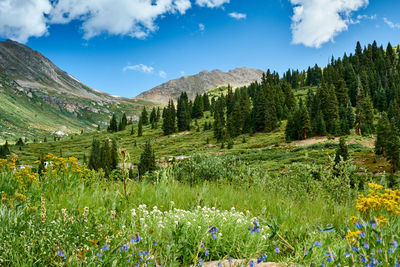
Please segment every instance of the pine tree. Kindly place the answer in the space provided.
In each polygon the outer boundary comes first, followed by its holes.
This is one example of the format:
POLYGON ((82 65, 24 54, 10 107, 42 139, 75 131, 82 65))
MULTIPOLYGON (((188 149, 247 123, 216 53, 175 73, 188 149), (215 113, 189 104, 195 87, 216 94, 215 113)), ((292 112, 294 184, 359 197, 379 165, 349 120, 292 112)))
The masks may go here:
POLYGON ((130 135, 132 135, 132 137, 135 133, 133 125, 132 124, 131 129, 130 135))
POLYGON ((141 154, 140 158, 140 162, 138 166, 139 176, 142 177, 145 173, 149 172, 153 172, 156 168, 155 156, 154 151, 151 146, 150 140, 147 140, 143 151, 141 154))
POLYGON ((143 109, 140 117, 142 118, 142 123, 144 126, 149 124, 148 111, 147 113, 146 107, 143 107, 143 109))
POLYGON ((89 161, 88 168, 93 170, 97 170, 100 168, 101 162, 101 152, 100 143, 98 140, 94 139, 93 138, 92 145, 89 161))
POLYGON ((203 97, 199 95, 196 95, 193 106, 192 117, 192 118, 197 119, 199 119, 203 117, 204 106, 203 101, 203 97))
POLYGON ((176 115, 175 106, 173 102, 173 100, 169 100, 169 102, 168 107, 164 109, 163 116, 163 124, 162 128, 163 128, 164 135, 168 135, 174 133, 176 130, 176 115))
POLYGON ((23 142, 22 138, 19 138, 17 142, 16 141, 16 146, 24 146, 24 142, 23 142))
POLYGON ((187 92, 183 92, 178 99, 177 106, 177 110, 176 114, 177 118, 177 125, 178 131, 183 131, 190 130, 190 123, 191 117, 190 113, 188 97, 186 93, 187 92))
POLYGON ((399 170, 400 160, 400 145, 399 132, 394 121, 392 119, 391 125, 391 129, 388 140, 387 147, 387 157, 388 159, 391 164, 391 172, 394 173, 398 171, 399 170))
POLYGON ((118 131, 118 126, 117 119, 115 114, 113 114, 112 119, 111 117, 109 128, 108 126, 108 131, 113 133, 118 131))
POLYGON ((207 93, 204 93, 203 96, 203 103, 204 111, 209 111, 210 109, 210 104, 209 97, 207 93))
POLYGON ((381 117, 378 122, 377 129, 377 135, 375 143, 375 152, 377 155, 381 155, 386 156, 387 151, 388 147, 388 142, 390 134, 391 129, 391 125, 388 118, 386 113, 383 113, 381 117))
POLYGON ((308 138, 311 132, 310 117, 307 109, 301 105, 300 112, 299 110, 300 114, 301 130, 300 135, 303 140, 308 138))
POLYGON ((8 145, 8 141, 6 140, 5 144, 2 146, 0 146, 0 158, 4 159, 8 157, 7 156, 11 153, 10 152, 8 145))
POLYGON ((112 141, 110 160, 110 171, 115 170, 118 168, 119 158, 118 147, 117 142, 114 138, 112 141))
POLYGON ((143 134, 143 124, 142 117, 139 118, 138 127, 138 135, 136 136, 141 137, 143 134))
POLYGON ((156 116, 156 122, 159 122, 161 118, 160 108, 158 106, 156 116))
POLYGON ((111 152, 109 140, 107 137, 103 142, 103 144, 101 147, 99 167, 104 171, 106 177, 110 177, 109 176, 111 172, 111 152))
POLYGON ((156 122, 157 122, 157 116, 155 107, 154 106, 150 114, 150 123, 152 124, 156 122))

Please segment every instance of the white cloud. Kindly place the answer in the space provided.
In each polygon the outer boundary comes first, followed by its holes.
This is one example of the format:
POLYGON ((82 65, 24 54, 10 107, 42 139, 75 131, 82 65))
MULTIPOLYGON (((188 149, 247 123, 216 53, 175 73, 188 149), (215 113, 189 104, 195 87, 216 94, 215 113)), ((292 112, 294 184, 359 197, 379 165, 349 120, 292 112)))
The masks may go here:
MULTIPOLYGON (((128 36, 135 38, 146 38, 149 34, 158 30, 156 20, 170 14, 185 14, 192 6, 192 0, 0 0, 0 36, 22 42, 27 42, 28 38, 34 36, 40 37, 46 34, 48 26, 54 24, 67 24, 74 20, 80 23, 84 39, 89 39, 102 34, 128 36)), ((231 0, 196 0, 196 4, 202 7, 216 8, 228 2, 231 0)))
POLYGON ((214 8, 219 7, 226 3, 228 3, 231 1, 229 0, 196 0, 196 4, 202 7, 204 7, 206 6, 210 8, 214 8))
POLYGON ((398 23, 394 23, 386 18, 385 16, 383 19, 384 21, 390 28, 395 29, 400 29, 400 24, 398 23))
POLYGON ((166 72, 161 70, 160 72, 159 70, 159 75, 160 77, 165 79, 166 77, 167 79, 167 73, 166 72))
POLYGON ((16 41, 24 43, 27 42, 28 38, 32 36, 39 37, 45 35, 47 32, 47 28, 45 14, 48 14, 51 10, 51 6, 48 0, 0 0, 0 36, 12 39, 16 41))
POLYGON ((130 65, 126 66, 123 68, 123 72, 130 71, 137 71, 145 73, 152 73, 154 72, 154 68, 153 67, 142 64, 137 64, 139 65, 130 65))
POLYGON ((247 18, 247 14, 240 13, 234 12, 230 13, 229 12, 229 16, 233 18, 238 20, 242 19, 246 19, 247 18))
POLYGON ((294 14, 292 18, 292 39, 294 44, 302 44, 306 46, 319 48, 324 43, 330 41, 341 32, 348 29, 348 25, 355 22, 351 19, 351 13, 369 4, 369 0, 290 0, 291 4, 294 5, 294 14))
POLYGON ((167 13, 177 14, 176 13, 184 14, 191 6, 190 0, 159 0, 155 1, 145 0, 84 0, 62 0, 55 4, 50 16, 50 23, 68 23, 73 20, 78 20, 82 21, 82 28, 84 32, 84 38, 89 39, 93 37, 104 33, 112 35, 127 35, 137 38, 144 38, 158 29, 155 20, 159 17, 167 13))
POLYGON ((202 33, 205 29, 205 25, 200 23, 198 26, 199 26, 199 29, 202 33))
POLYGON ((185 76, 185 71, 180 71, 180 75, 183 76, 185 76))

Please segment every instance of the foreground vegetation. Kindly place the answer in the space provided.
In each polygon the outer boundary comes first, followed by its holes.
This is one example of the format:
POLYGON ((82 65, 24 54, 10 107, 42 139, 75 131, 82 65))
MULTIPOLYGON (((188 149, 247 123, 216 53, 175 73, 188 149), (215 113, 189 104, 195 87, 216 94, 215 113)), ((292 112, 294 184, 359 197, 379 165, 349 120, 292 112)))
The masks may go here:
MULTIPOLYGON (((331 160, 329 166, 297 164, 294 171, 284 174, 268 173, 259 168, 242 165, 237 158, 224 159, 212 156, 196 156, 181 164, 172 164, 144 177, 142 181, 128 180, 125 195, 123 181, 106 179, 101 172, 90 171, 75 158, 61 158, 49 154, 46 159, 50 164, 40 176, 37 171, 40 161, 35 162, 34 168, 17 169, 14 160, 0 160, 0 191, 2 195, 0 210, 1 226, 0 245, 3 249, 0 258, 1 265, 74 265, 101 264, 105 266, 124 263, 175 266, 194 264, 198 265, 205 261, 228 259, 254 259, 302 264, 341 263, 362 262, 364 256, 369 263, 373 257, 390 267, 398 260, 399 252, 396 243, 399 223, 398 218, 400 194, 397 190, 380 193, 383 187, 371 184, 376 193, 358 199, 356 208, 353 202, 368 180, 359 181, 351 162, 342 161, 338 164, 331 160), (353 227, 349 220, 352 215, 364 220, 352 218, 356 223, 353 227), (383 251, 385 258, 375 254, 379 248, 383 251), (373 242, 376 236, 384 240, 380 243, 373 242), (370 246, 367 250, 364 240, 370 246)), ((383 177, 380 183, 385 184, 387 180, 383 177)))

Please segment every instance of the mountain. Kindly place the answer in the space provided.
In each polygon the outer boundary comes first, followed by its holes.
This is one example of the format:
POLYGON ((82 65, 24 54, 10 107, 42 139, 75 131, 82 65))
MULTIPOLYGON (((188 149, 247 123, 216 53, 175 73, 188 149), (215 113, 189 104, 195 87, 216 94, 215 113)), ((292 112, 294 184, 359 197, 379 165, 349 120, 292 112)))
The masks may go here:
POLYGON ((206 71, 202 71, 198 74, 190 76, 181 77, 181 78, 169 81, 154 88, 142 93, 135 98, 149 101, 166 104, 170 98, 177 99, 182 92, 187 92, 189 98, 194 98, 197 94, 201 94, 209 90, 217 87, 230 85, 235 88, 248 85, 253 82, 260 80, 263 72, 262 70, 245 68, 237 68, 228 72, 224 72, 220 70, 206 71))
POLYGON ((125 111, 132 116, 144 105, 150 104, 143 101, 125 98, 117 98, 94 90, 59 68, 48 59, 40 53, 26 46, 13 41, 0 42, 0 137, 7 138, 32 137, 38 134, 57 133, 66 133, 78 132, 83 129, 92 130, 99 124, 105 124, 109 119, 111 113, 125 111))

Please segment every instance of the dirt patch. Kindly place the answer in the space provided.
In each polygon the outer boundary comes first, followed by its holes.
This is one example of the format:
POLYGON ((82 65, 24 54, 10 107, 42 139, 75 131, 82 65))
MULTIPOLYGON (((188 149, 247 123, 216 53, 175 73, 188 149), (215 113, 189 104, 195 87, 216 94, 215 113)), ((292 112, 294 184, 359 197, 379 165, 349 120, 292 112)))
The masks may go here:
MULTIPOLYGON (((245 266, 251 266, 247 263, 250 261, 240 260, 235 260, 231 261, 231 263, 227 260, 223 261, 219 261, 209 262, 203 264, 204 267, 234 267, 241 266, 242 264, 245 266)), ((254 266, 259 267, 287 267, 288 265, 283 263, 279 263, 267 262, 256 264, 257 260, 253 260, 253 262, 255 262, 254 266)))
MULTIPOLYGON (((316 138, 312 138, 304 140, 294 141, 288 144, 288 145, 298 147, 309 146, 311 145, 323 143, 329 140, 327 137, 314 137, 316 138)), ((348 140, 347 140, 346 144, 359 144, 369 148, 374 148, 375 144, 375 137, 366 137, 360 139, 356 138, 352 138, 348 140)), ((331 139, 331 140, 335 142, 339 142, 339 137, 335 137, 337 138, 331 139)))
POLYGON ((170 136, 172 137, 177 137, 185 135, 189 135, 191 133, 189 132, 183 132, 179 133, 176 134, 170 136))

